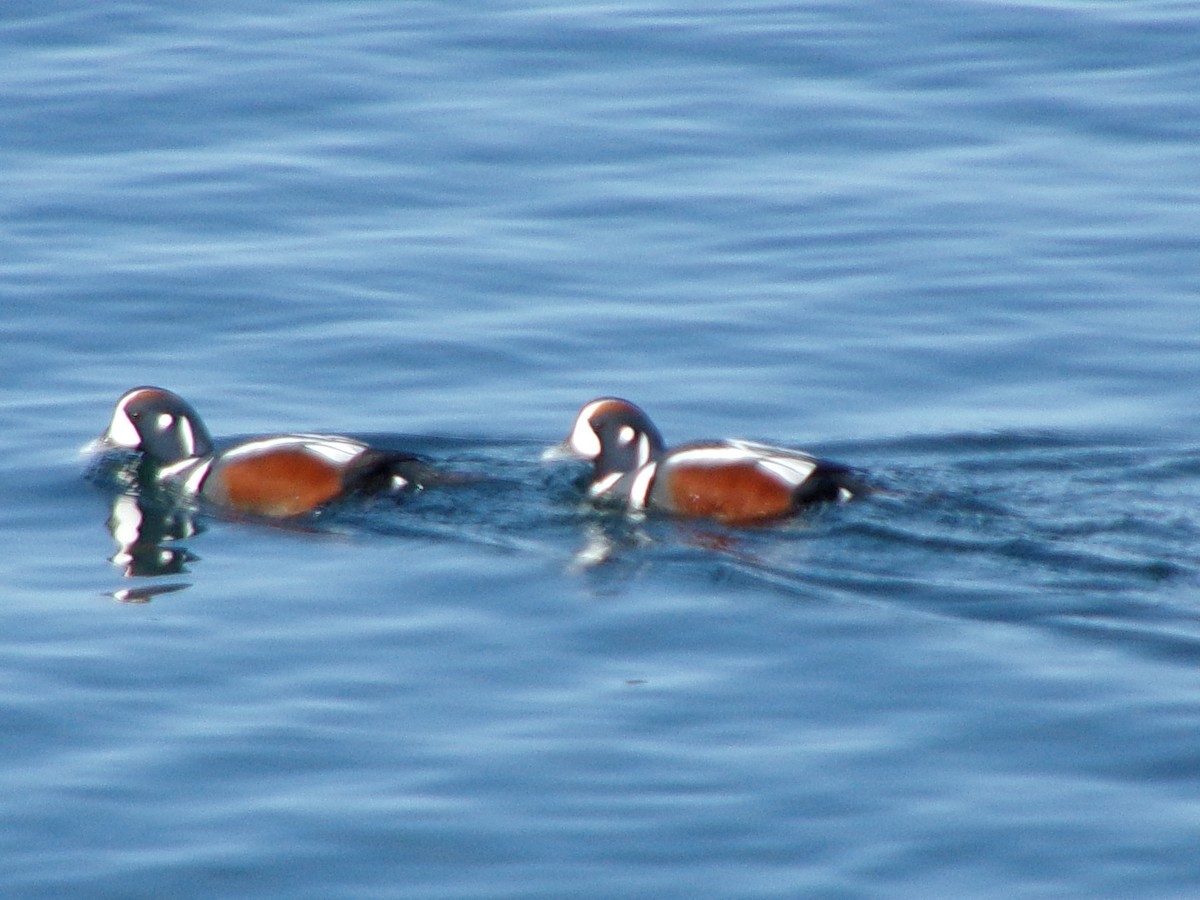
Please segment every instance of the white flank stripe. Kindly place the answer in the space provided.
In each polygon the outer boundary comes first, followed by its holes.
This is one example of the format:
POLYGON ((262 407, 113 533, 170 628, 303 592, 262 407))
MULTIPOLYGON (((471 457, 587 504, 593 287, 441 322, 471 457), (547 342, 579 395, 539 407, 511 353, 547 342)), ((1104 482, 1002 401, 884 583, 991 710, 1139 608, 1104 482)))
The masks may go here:
POLYGON ((791 485, 794 488, 804 483, 816 468, 816 462, 800 457, 788 457, 774 456, 759 459, 757 463, 759 467, 791 485))
POLYGON ((762 459, 760 454, 744 447, 732 444, 727 445, 678 450, 670 455, 670 460, 672 464, 676 463, 701 466, 708 465, 719 465, 733 463, 752 463, 762 459))
POLYGON ((307 448, 337 464, 346 464, 364 452, 365 446, 349 439, 333 438, 314 438, 312 442, 307 444, 307 448))
POLYGON ((294 449, 319 455, 338 465, 346 465, 366 449, 365 445, 349 439, 333 436, 300 434, 283 436, 251 441, 232 449, 226 454, 226 458, 231 459, 271 451, 285 449, 294 449))
POLYGON ((682 464, 698 466, 717 466, 731 464, 754 464, 767 473, 793 487, 801 485, 811 476, 817 465, 817 460, 798 452, 794 453, 767 445, 746 441, 730 441, 725 444, 709 447, 700 447, 678 451, 669 456, 671 464, 682 464))

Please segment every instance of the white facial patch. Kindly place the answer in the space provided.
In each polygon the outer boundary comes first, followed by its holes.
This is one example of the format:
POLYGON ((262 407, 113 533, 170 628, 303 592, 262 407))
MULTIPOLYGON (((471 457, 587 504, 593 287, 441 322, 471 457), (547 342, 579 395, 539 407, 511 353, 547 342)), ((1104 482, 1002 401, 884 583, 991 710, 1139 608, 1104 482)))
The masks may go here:
POLYGON ((637 435, 636 430, 630 426, 624 425, 618 430, 617 440, 621 446, 625 446, 631 443, 637 435))
POLYGON ((590 423, 590 418, 594 411, 595 404, 591 404, 582 410, 576 420, 573 430, 568 438, 567 443, 576 454, 585 459, 595 459, 599 457, 602 449, 599 438, 590 423))
POLYGON ((160 432, 164 432, 170 429, 175 424, 175 418, 172 414, 164 412, 159 414, 155 421, 155 427, 160 432))
POLYGON ((105 435, 106 439, 117 446, 135 449, 141 445, 141 437, 125 410, 123 406, 118 406, 105 435))

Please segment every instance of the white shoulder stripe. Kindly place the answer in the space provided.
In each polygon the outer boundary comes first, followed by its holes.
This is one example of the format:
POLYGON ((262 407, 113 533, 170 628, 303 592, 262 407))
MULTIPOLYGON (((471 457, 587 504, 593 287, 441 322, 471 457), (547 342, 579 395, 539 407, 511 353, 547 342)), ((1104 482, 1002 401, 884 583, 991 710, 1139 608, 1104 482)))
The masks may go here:
POLYGON ((194 471, 189 474, 184 483, 185 490, 190 493, 199 493, 210 470, 212 463, 210 458, 202 464, 196 467, 194 471))
POLYGON ((193 457, 163 468, 158 473, 159 481, 172 482, 180 486, 186 493, 196 493, 200 490, 212 464, 211 458, 200 461, 193 457))
POLYGON ((599 497, 606 493, 624 474, 620 472, 612 472, 591 484, 588 490, 589 495, 594 498, 599 497))
POLYGON ((657 468, 657 463, 651 463, 638 470, 631 484, 629 498, 629 504, 632 509, 641 510, 646 508, 648 497, 657 468))

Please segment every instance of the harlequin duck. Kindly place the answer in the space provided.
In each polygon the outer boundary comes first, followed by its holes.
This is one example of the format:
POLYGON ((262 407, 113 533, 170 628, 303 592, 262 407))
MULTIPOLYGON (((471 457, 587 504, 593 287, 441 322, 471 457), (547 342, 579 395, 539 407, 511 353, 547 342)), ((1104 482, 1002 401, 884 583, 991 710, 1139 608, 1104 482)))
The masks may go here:
POLYGON ((866 491, 865 482, 849 468, 793 450, 739 440, 688 443, 668 451, 659 432, 644 411, 625 400, 605 396, 583 406, 566 441, 546 452, 550 458, 568 455, 594 462, 588 494, 593 500, 619 503, 634 511, 655 510, 676 515, 711 518, 730 524, 744 524, 785 517, 808 503, 847 500, 866 491))
POLYGON ((291 434, 251 439, 216 452, 208 432, 194 408, 179 396, 163 388, 144 386, 130 390, 119 399, 108 427, 95 444, 100 448, 121 448, 140 452, 158 483, 231 512, 278 518, 302 515, 350 494, 392 492, 420 484, 432 471, 425 460, 413 455, 374 448, 351 438, 334 435, 291 434))

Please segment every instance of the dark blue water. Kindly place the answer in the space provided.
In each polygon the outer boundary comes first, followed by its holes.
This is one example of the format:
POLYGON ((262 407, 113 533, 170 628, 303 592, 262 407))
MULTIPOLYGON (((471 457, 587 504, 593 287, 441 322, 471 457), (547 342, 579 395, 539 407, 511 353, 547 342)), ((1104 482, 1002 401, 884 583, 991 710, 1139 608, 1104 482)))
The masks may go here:
POLYGON ((586 3, 437 2, 6 4, 0 10, 0 548, 0 896, 28 898, 1192 897, 1200 890, 1200 130, 1200 13, 1175 2, 586 3), (289 529, 146 508, 88 473, 78 449, 102 429, 120 393, 158 382, 190 398, 219 437, 288 429, 363 433, 490 477, 393 503, 348 508, 289 529), (572 474, 538 461, 585 400, 608 392, 639 401, 671 441, 732 435, 800 445, 870 471, 891 493, 770 528, 744 530, 599 515, 580 504, 572 474), (133 562, 121 554, 131 515, 153 538, 133 562))

